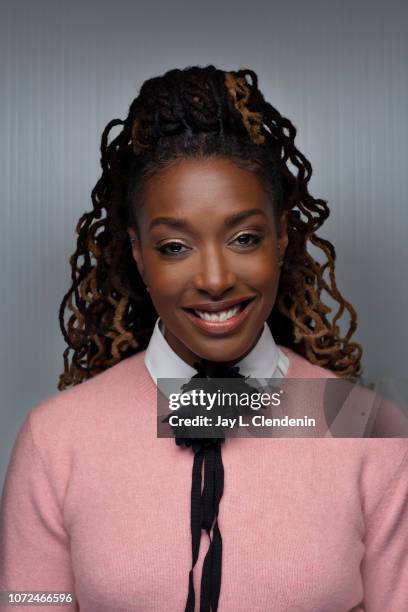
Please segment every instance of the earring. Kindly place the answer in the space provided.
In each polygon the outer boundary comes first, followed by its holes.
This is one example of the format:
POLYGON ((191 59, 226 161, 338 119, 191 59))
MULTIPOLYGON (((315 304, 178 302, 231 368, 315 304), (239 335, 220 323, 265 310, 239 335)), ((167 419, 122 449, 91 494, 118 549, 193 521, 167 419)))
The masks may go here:
POLYGON ((146 284, 145 289, 146 291, 150 293, 150 291, 148 287, 147 286, 146 284))

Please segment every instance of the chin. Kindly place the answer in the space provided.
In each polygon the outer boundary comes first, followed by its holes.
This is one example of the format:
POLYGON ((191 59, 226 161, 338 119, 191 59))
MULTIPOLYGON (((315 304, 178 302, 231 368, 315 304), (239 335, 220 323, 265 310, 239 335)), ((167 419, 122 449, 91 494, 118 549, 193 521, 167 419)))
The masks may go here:
POLYGON ((231 362, 240 360, 244 355, 249 352, 250 348, 250 343, 248 344, 242 345, 242 347, 235 348, 235 350, 226 350, 222 347, 224 339, 218 338, 218 347, 216 347, 212 350, 205 350, 205 349, 194 351, 195 354, 199 355, 201 359, 217 363, 231 362))

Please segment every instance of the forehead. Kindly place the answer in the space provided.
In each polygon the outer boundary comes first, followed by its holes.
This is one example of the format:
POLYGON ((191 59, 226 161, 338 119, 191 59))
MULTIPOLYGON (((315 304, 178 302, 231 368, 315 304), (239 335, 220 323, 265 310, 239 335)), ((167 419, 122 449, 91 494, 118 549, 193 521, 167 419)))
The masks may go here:
POLYGON ((210 217, 216 220, 235 212, 255 207, 262 208, 272 221, 272 204, 259 179, 254 173, 240 168, 227 158, 216 159, 212 158, 203 160, 189 159, 184 159, 165 169, 148 180, 144 188, 143 205, 140 214, 141 221, 149 223, 155 216, 170 216, 187 218, 193 223, 210 217))

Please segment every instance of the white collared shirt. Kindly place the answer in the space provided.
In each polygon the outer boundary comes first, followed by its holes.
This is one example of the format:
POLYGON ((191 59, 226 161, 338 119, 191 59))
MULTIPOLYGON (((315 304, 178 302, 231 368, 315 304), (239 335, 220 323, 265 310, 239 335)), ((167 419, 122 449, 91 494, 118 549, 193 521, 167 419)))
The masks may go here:
MULTIPOLYGON (((276 345, 269 327, 265 321, 262 333, 257 343, 247 355, 235 364, 239 368, 242 375, 260 380, 271 378, 281 378, 286 375, 289 367, 289 359, 276 345)), ((155 384, 158 378, 190 378, 197 373, 195 369, 178 356, 164 337, 165 326, 163 321, 159 317, 156 321, 150 341, 145 353, 144 362, 155 384)))

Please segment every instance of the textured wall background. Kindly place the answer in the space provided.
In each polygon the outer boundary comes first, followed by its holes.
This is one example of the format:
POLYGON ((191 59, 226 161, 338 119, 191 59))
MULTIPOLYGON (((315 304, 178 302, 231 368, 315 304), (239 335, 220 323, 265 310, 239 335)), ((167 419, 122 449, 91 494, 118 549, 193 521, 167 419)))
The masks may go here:
POLYGON ((101 131, 112 117, 124 117, 143 80, 174 67, 213 63, 222 68, 250 67, 258 73, 260 85, 267 98, 298 127, 297 145, 313 163, 312 195, 328 200, 332 213, 320 234, 334 242, 338 256, 337 271, 338 285, 344 296, 356 306, 360 326, 354 338, 363 344, 366 377, 406 377, 408 285, 406 272, 408 215, 407 192, 408 125, 406 115, 408 94, 407 47, 408 4, 401 2, 293 0, 289 3, 253 0, 249 5, 241 0, 218 3, 170 2, 101 1, 3 0, 0 30, 1 84, 1 215, 0 246, 2 289, 0 339, 1 352, 0 483, 3 476, 13 441, 26 413, 37 401, 55 392, 62 365, 63 342, 57 319, 58 306, 69 283, 68 258, 75 246, 74 227, 80 215, 91 207, 90 192, 100 174, 99 149, 101 131))

